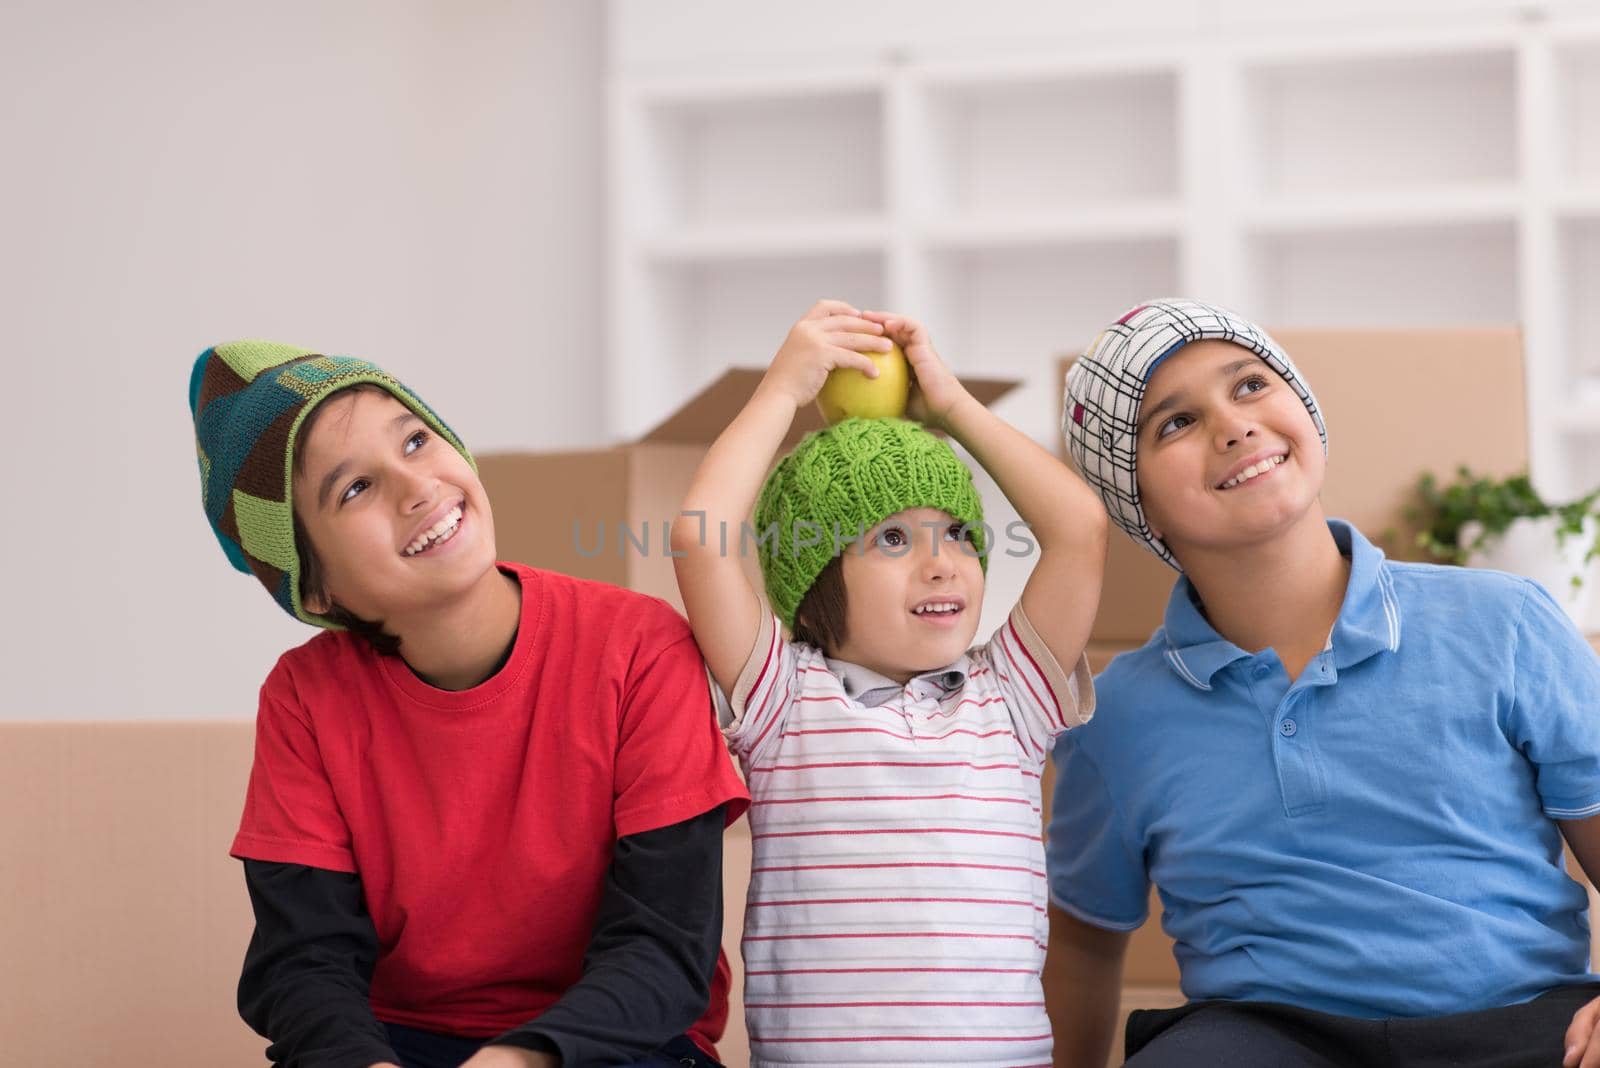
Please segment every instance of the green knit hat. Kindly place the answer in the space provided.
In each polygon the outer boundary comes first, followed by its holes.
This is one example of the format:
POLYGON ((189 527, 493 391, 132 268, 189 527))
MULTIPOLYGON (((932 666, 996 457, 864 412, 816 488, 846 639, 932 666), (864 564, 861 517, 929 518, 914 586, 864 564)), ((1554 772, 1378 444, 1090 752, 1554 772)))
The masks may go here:
POLYGON ((473 464, 472 457, 449 427, 409 389, 372 363, 350 357, 321 355, 301 348, 264 341, 241 341, 209 348, 198 356, 190 377, 189 406, 194 420, 204 511, 226 555, 238 570, 256 575, 279 605, 305 623, 337 629, 336 625, 303 609, 300 594, 301 563, 295 546, 291 487, 296 437, 304 418, 333 392, 364 382, 384 388, 473 464))
POLYGON ((969 470, 946 442, 907 419, 850 419, 807 435, 774 469, 763 486, 754 511, 758 555, 770 604, 778 616, 792 629, 797 609, 816 580, 848 538, 854 538, 893 514, 917 507, 935 508, 970 526, 981 564, 986 572, 987 554, 981 502, 969 470), (775 525, 777 537, 762 537, 775 525))

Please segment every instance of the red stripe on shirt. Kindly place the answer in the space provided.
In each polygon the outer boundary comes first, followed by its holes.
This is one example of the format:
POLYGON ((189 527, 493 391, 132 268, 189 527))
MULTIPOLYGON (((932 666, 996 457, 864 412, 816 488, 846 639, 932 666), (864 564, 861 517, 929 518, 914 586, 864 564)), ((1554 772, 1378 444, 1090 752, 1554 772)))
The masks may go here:
POLYGON ((774 626, 774 634, 773 639, 769 644, 766 658, 749 692, 752 697, 760 692, 762 682, 765 678, 767 671, 771 667, 774 655, 777 650, 781 635, 774 626))
POLYGON ((1032 805, 1030 800, 1025 798, 998 797, 958 794, 938 794, 934 795, 849 795, 753 800, 752 807, 766 805, 819 803, 830 802, 911 801, 960 800, 1028 805, 1035 813, 1040 811, 1039 806, 1032 805))
POLYGON ((753 867, 751 872, 787 872, 833 870, 867 870, 913 868, 917 869, 928 868, 1025 872, 1040 878, 1046 878, 1046 872, 1021 866, 928 862, 903 862, 893 863, 832 864, 753 867))
POLYGON ((928 1001, 836 1002, 783 1002, 779 1003, 747 1002, 745 1008, 784 1009, 824 1009, 878 1007, 904 1007, 911 1008, 934 1007, 1024 1007, 1033 1008, 1042 1006, 1046 1003, 1041 999, 1036 1001, 928 1001))
MULTIPOLYGON (((776 707, 768 705, 763 705, 763 711, 768 717, 768 722, 750 749, 752 755, 758 750, 762 742, 774 727, 780 722, 781 717, 777 714, 776 707)), ((787 706, 793 692, 793 679, 785 680, 785 690, 781 706, 787 706)))
POLYGON ((827 940, 942 938, 988 940, 1018 940, 1038 943, 1032 934, 997 934, 949 931, 909 931, 905 932, 857 932, 821 934, 811 933, 780 935, 744 935, 743 942, 761 942, 827 940))
POLYGON ((979 836, 1019 838, 1030 841, 1040 837, 1035 834, 1007 831, 941 827, 927 828, 828 829, 803 831, 768 832, 752 834, 752 840, 825 836, 898 835, 937 834, 955 834, 979 836))
POLYGON ((1037 969, 1028 968, 811 968, 799 969, 747 970, 745 974, 750 977, 768 976, 826 974, 1006 974, 1038 975, 1037 969))
MULTIPOLYGON (((1066 725, 1064 715, 1053 689, 1045 684, 1045 688, 1050 694, 1052 704, 1046 705, 1040 699, 1031 682, 1024 676, 1023 680, 1029 691, 1041 708, 1055 707, 1055 725, 1065 731, 1066 725)), ((1005 627, 1015 641, 1018 648, 1041 680, 1041 685, 1046 677, 1019 634, 1016 629, 1014 619, 1008 618, 1005 627)))
POLYGON ((917 762, 895 761, 862 761, 860 762, 829 762, 789 765, 774 765, 750 769, 750 774, 834 768, 863 767, 919 767, 926 768, 949 767, 964 767, 976 770, 1006 770, 1021 771, 1026 775, 1030 773, 1016 764, 993 764, 981 765, 968 762, 917 762))
POLYGON ((977 898, 939 897, 862 897, 858 898, 831 898, 825 899, 752 901, 747 903, 747 908, 805 905, 848 905, 874 903, 949 903, 1005 905, 1038 908, 1033 902, 1022 900, 977 898))
POLYGON ((898 1036, 800 1037, 771 1039, 750 1034, 750 1042, 768 1044, 861 1042, 966 1042, 981 1043, 1004 1042, 1029 1042, 1049 1040, 1053 1036, 1048 1033, 1040 1035, 1007 1037, 995 1036, 938 1036, 916 1035, 898 1036))
POLYGON ((930 714, 928 718, 947 718, 953 716, 964 707, 984 707, 991 704, 1003 704, 1006 700, 1003 694, 983 699, 964 698, 957 704, 948 709, 944 709, 930 714))
POLYGON ((915 735, 898 733, 882 728, 820 728, 784 732, 784 737, 794 737, 819 735, 874 733, 887 735, 901 740, 914 741, 937 741, 956 736, 965 735, 980 739, 1012 735, 1011 730, 998 730, 986 732, 977 732, 963 728, 954 729, 943 734, 933 735, 915 735))

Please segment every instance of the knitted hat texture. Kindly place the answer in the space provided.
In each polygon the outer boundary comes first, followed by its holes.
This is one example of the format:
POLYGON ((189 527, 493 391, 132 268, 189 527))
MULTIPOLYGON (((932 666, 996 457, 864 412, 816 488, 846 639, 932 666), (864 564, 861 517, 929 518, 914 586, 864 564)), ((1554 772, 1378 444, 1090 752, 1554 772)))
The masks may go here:
POLYGON ((825 567, 846 544, 891 515, 913 508, 935 508, 970 526, 980 561, 986 571, 987 550, 981 502, 969 470, 946 442, 907 419, 850 419, 807 435, 776 467, 764 484, 754 511, 758 554, 769 600, 776 614, 792 629, 799 605, 825 567), (764 537, 775 526, 776 538, 764 537))
POLYGON ((189 404, 194 423, 204 512, 225 553, 236 569, 256 576, 280 606, 305 623, 332 628, 336 625, 304 609, 300 596, 301 561, 295 548, 292 491, 295 440, 301 423, 317 405, 337 390, 367 382, 385 389, 473 464, 472 457, 451 429, 413 392, 373 363, 346 356, 328 356, 284 344, 249 339, 207 349, 195 360, 189 384, 189 404))

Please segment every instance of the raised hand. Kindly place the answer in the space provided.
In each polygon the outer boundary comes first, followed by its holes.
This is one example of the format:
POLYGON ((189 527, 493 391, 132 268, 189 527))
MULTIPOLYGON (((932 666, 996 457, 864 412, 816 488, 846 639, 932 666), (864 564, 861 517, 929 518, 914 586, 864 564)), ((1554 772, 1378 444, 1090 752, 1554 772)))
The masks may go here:
POLYGON ((792 327, 762 381, 760 389, 777 392, 789 398, 797 409, 813 402, 832 370, 841 367, 856 368, 871 378, 878 375, 876 365, 863 353, 888 350, 891 346, 880 323, 872 321, 849 304, 835 300, 822 300, 817 303, 792 327))
POLYGON ((951 415, 959 405, 970 399, 970 394, 945 364, 934 348, 927 328, 917 320, 893 313, 864 311, 861 317, 882 327, 885 334, 902 348, 910 365, 914 379, 907 410, 910 417, 933 427, 949 430, 951 415))

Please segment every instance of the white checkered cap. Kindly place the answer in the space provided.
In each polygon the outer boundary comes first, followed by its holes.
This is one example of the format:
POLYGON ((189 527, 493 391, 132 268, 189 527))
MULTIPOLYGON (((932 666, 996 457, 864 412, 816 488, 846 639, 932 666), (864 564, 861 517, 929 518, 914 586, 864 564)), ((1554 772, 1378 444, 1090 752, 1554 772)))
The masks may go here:
POLYGON ((1102 331, 1068 373, 1063 411, 1063 427, 1071 456, 1086 480, 1098 490, 1114 523, 1176 570, 1182 568, 1163 542, 1154 535, 1146 521, 1138 490, 1136 437, 1140 408, 1148 379, 1162 360, 1187 343, 1211 339, 1229 341, 1254 352, 1291 386, 1307 408, 1327 451, 1327 431, 1315 397, 1285 352, 1264 330, 1226 309, 1187 299, 1163 299, 1140 304, 1102 331))

